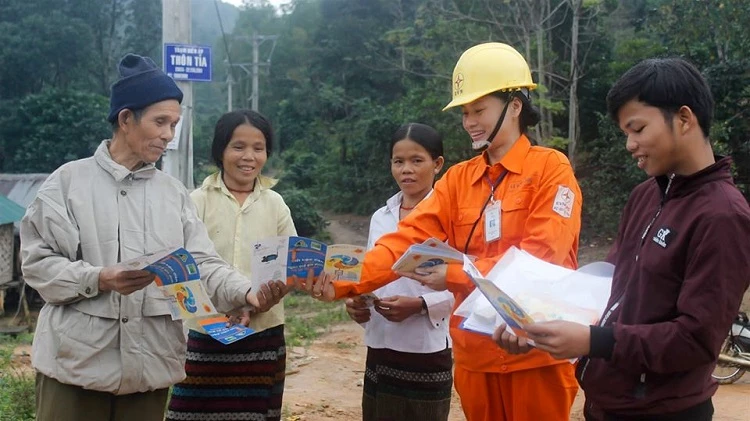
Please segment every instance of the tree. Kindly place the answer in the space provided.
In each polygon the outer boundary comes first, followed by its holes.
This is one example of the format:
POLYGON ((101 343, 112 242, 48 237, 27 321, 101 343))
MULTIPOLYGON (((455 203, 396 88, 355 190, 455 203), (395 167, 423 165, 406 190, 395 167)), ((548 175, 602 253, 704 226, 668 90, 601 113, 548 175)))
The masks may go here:
POLYGON ((4 45, 0 52, 0 66, 3 70, 0 74, 0 99, 9 99, 20 98, 28 94, 36 93, 46 87, 57 88, 76 87, 81 82, 79 76, 90 60, 89 47, 92 38, 88 27, 79 19, 67 16, 59 11, 55 10, 44 15, 35 13, 26 16, 15 22, 0 22, 0 45, 4 45))
POLYGON ((30 95, 19 101, 16 108, 0 121, 0 142, 3 160, 0 164, 0 171, 25 173, 34 172, 48 173, 69 161, 90 156, 101 141, 111 136, 111 127, 105 119, 109 108, 107 98, 94 94, 77 91, 49 89, 37 94, 30 95))

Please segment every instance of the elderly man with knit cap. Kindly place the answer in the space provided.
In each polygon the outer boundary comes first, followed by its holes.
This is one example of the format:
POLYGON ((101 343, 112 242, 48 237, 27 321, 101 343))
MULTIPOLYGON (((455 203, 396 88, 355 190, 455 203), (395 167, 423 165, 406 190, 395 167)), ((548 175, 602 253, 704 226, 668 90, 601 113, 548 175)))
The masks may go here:
POLYGON ((120 79, 112 86, 109 120, 113 127, 112 139, 102 141, 92 157, 66 163, 49 176, 28 209, 21 226, 23 272, 27 283, 39 292, 46 302, 40 313, 33 343, 32 363, 37 372, 36 386, 37 420, 66 421, 162 420, 169 386, 184 378, 185 342, 181 321, 172 321, 167 300, 153 282, 154 277, 147 271, 118 268, 117 263, 162 249, 184 247, 195 256, 204 283, 218 311, 229 312, 248 306, 255 311, 266 311, 286 293, 286 287, 280 281, 251 292, 250 281, 218 257, 185 187, 177 180, 156 169, 154 165, 174 135, 174 129, 180 118, 183 93, 149 58, 127 54, 119 64, 120 79))

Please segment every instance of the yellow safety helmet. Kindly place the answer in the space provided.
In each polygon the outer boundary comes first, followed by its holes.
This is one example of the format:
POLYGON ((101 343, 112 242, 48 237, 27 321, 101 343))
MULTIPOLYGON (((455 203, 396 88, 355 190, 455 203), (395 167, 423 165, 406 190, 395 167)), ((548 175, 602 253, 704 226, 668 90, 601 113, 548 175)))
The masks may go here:
POLYGON ((491 42, 477 45, 470 48, 462 54, 455 66, 452 79, 452 100, 443 110, 469 103, 481 97, 497 91, 513 91, 525 88, 531 90, 535 89, 537 85, 532 81, 530 69, 526 61, 520 53, 510 46, 503 43, 491 42))

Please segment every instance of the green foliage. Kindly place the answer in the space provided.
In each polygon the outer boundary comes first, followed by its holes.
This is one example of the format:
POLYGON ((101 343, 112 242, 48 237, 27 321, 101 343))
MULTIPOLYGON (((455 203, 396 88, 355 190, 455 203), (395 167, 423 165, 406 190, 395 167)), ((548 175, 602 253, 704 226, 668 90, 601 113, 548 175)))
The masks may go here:
POLYGON ((609 118, 605 115, 599 113, 598 124, 600 136, 589 143, 583 161, 587 165, 578 167, 577 172, 584 199, 582 222, 584 227, 584 236, 590 240, 600 237, 612 237, 617 231, 621 210, 624 206, 632 189, 639 183, 645 179, 645 175, 637 168, 636 164, 624 146, 625 142, 624 136, 609 118))
MULTIPOLYGON (((259 110, 272 120, 276 138, 268 169, 277 178, 301 232, 321 235, 322 219, 312 206, 320 210, 370 214, 396 190, 388 165, 390 136, 401 123, 415 121, 431 125, 444 135, 446 167, 475 155, 461 124, 460 110, 440 111, 449 101, 452 69, 461 52, 478 42, 499 41, 515 46, 527 59, 539 88, 532 98, 543 114, 540 142, 565 150, 569 131, 568 124, 573 2, 564 0, 487 2, 482 0, 297 0, 279 12, 267 2, 251 2, 241 9, 219 3, 228 42, 225 48, 213 0, 193 0, 193 42, 213 45, 215 83, 194 85, 194 147, 197 183, 213 170, 209 156, 214 123, 227 108, 225 74, 233 77, 233 108, 250 106, 252 67, 245 65, 253 58, 252 35, 277 35, 260 43, 259 110)), ((737 185, 750 197, 750 61, 750 33, 746 29, 750 11, 747 0, 682 1, 678 0, 582 0, 577 63, 581 76, 577 89, 580 125, 576 164, 584 189, 585 229, 611 236, 627 190, 641 176, 629 160, 617 133, 600 115, 606 111, 605 97, 611 84, 632 65, 647 57, 678 55, 692 60, 707 76, 717 103, 711 136, 717 151, 734 156, 737 185)), ((149 54, 160 63, 159 38, 161 23, 159 3, 147 0, 116 2, 109 0, 7 0, 0 3, 0 117, 0 171, 49 171, 62 163, 86 155, 110 132, 103 121, 107 100, 91 95, 106 95, 115 78, 117 60, 127 51, 149 54)))
POLYGON ((30 95, 19 101, 16 107, 8 107, 9 111, 0 121, 0 142, 3 159, 0 165, 1 171, 20 172, 51 172, 65 162, 90 156, 101 141, 111 136, 111 127, 103 117, 108 111, 107 99, 98 95, 79 91, 55 90, 48 90, 38 94, 30 95))
POLYGON ((287 188, 279 191, 290 210, 298 235, 317 239, 325 242, 329 240, 325 231, 326 226, 326 222, 320 214, 316 210, 309 199, 308 194, 298 189, 292 188, 287 188))
POLYGON ((16 338, 10 338, 0 334, 0 421, 33 421, 35 417, 35 406, 34 402, 35 386, 33 374, 26 370, 21 370, 13 365, 13 352, 16 346, 31 343, 31 336, 27 334, 16 338))
POLYGON ((80 73, 84 71, 90 58, 88 46, 92 41, 91 31, 80 19, 68 17, 56 9, 48 13, 28 15, 18 21, 0 21, 0 65, 3 70, 0 74, 0 98, 17 98, 38 92, 45 87, 50 86, 61 88, 78 85, 80 80, 80 73))

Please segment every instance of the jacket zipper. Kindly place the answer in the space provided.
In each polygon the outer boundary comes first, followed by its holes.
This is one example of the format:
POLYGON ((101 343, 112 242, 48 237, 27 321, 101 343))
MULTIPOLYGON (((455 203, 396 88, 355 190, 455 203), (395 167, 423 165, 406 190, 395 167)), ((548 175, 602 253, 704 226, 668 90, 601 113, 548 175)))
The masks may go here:
POLYGON ((669 178, 669 180, 661 199, 658 209, 649 223, 646 227, 641 237, 640 245, 637 252, 635 257, 635 261, 638 262, 639 260, 640 252, 642 249, 646 238, 650 230, 653 226, 655 222, 660 215, 663 209, 665 203, 674 178, 674 173, 669 178))

